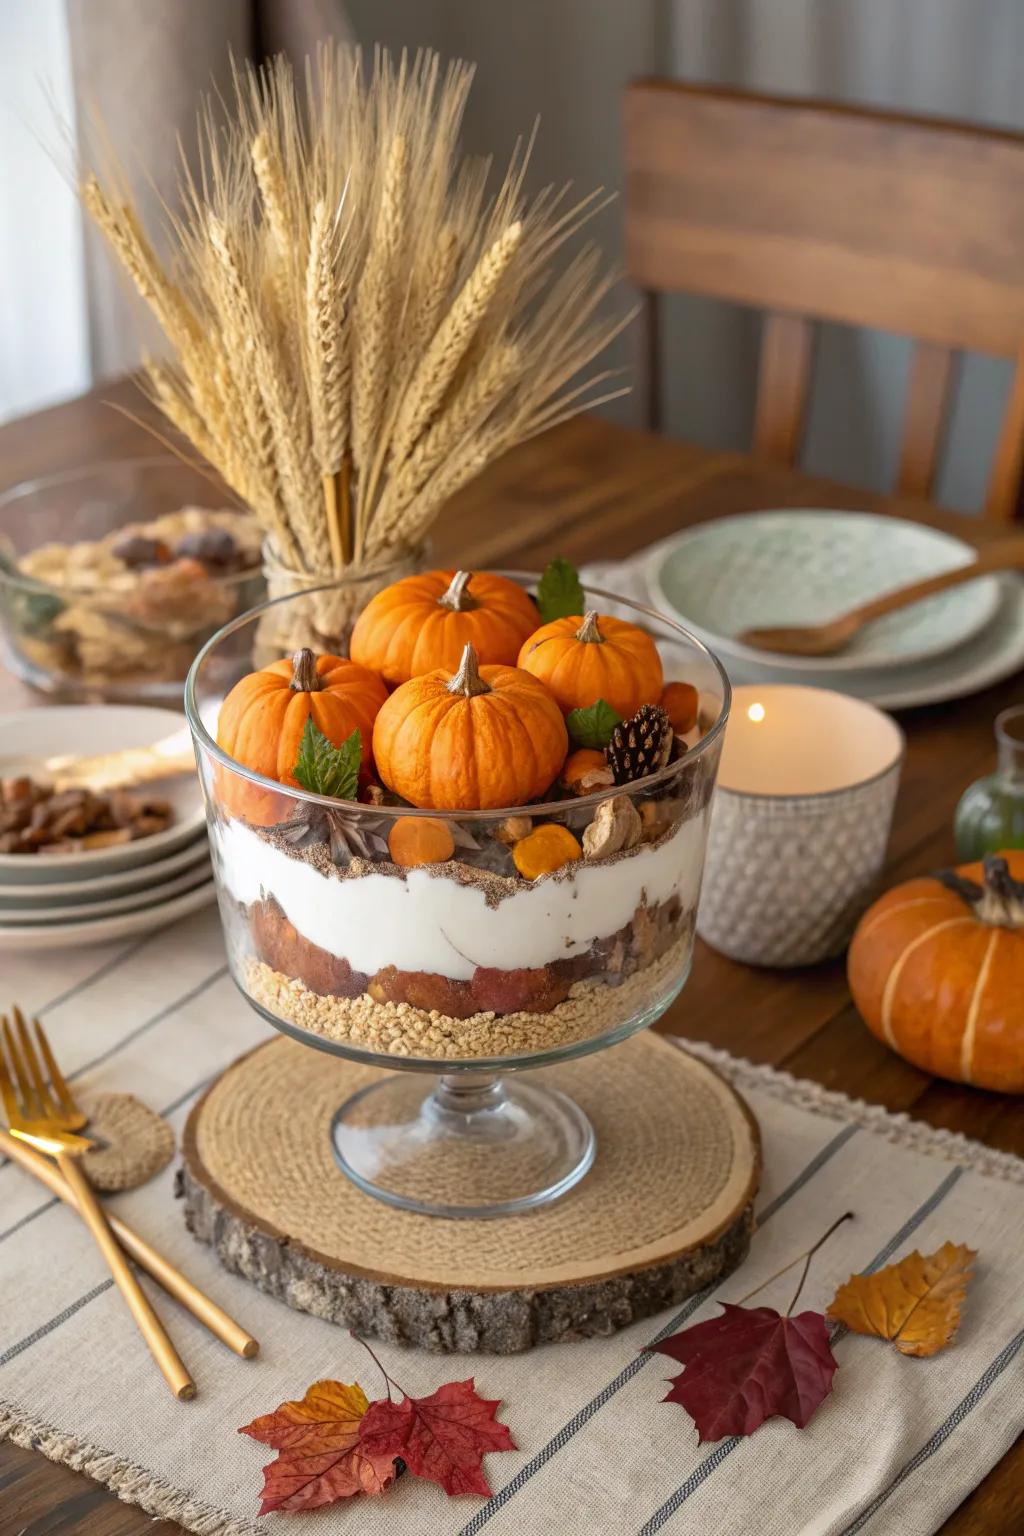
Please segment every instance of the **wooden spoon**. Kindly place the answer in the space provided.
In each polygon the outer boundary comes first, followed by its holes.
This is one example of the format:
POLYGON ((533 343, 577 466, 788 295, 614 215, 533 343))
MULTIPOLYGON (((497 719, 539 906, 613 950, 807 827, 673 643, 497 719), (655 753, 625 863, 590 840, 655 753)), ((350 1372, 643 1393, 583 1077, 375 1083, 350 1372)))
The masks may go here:
POLYGON ((1024 569, 1024 538, 1018 537, 984 546, 972 563, 902 587, 873 599, 832 620, 813 626, 756 627, 742 632, 736 638, 745 645, 770 652, 809 657, 830 656, 842 652, 862 628, 880 618, 936 594, 994 572, 1024 569))

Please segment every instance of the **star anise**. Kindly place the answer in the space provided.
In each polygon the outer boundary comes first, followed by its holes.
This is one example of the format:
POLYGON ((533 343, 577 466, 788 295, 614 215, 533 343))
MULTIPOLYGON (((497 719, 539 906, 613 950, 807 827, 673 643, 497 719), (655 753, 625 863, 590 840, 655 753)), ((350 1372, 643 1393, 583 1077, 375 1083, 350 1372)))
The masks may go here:
POLYGON ((305 848, 324 841, 329 844, 332 861, 342 868, 353 858, 374 859, 388 856, 387 835, 379 821, 371 823, 362 809, 350 811, 303 805, 291 819, 276 828, 278 834, 296 848, 305 848))

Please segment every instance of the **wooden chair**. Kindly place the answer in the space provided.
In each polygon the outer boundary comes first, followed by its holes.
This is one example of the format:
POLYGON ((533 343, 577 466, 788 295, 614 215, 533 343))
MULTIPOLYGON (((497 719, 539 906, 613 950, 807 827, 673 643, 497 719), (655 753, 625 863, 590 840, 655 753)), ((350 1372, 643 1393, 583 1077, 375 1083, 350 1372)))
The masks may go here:
POLYGON ((644 294, 648 350, 650 423, 660 428, 658 293, 680 290, 765 309, 754 435, 754 452, 791 465, 800 449, 811 373, 813 322, 826 319, 915 337, 896 489, 907 496, 930 496, 949 404, 956 352, 968 350, 1016 359, 1016 368, 989 480, 985 513, 1006 520, 1016 514, 1024 462, 1024 136, 939 121, 651 79, 629 85, 624 102, 626 244, 628 273, 644 294))

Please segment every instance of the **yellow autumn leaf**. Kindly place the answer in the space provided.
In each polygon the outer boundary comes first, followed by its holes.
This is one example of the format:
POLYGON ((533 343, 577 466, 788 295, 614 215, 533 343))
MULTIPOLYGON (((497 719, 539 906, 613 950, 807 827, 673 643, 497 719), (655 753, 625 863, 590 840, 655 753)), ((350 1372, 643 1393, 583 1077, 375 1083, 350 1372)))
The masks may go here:
POLYGON ((947 1346, 956 1334, 976 1252, 961 1244, 946 1243, 932 1255, 924 1257, 916 1250, 898 1262, 870 1275, 855 1275, 839 1287, 827 1311, 828 1318, 845 1324, 852 1331, 891 1340, 902 1354, 919 1357, 931 1356, 947 1346))

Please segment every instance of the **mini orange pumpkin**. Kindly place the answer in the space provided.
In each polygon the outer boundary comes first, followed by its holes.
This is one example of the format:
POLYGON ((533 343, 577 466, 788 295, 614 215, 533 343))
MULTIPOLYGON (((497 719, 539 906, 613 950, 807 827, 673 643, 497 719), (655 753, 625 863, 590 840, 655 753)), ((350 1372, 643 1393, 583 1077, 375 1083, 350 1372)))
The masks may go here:
POLYGON ((591 611, 584 616, 559 618, 536 630, 522 646, 517 664, 547 684, 565 714, 577 708, 588 707, 602 698, 625 719, 633 716, 642 703, 657 703, 661 696, 663 681, 662 665, 655 643, 647 633, 631 623, 591 611))
MULTIPOLYGON (((293 773, 306 723, 310 717, 334 746, 340 746, 356 728, 360 729, 363 768, 369 763, 374 720, 388 693, 375 673, 346 659, 331 655, 316 656, 305 648, 294 655, 244 677, 233 687, 221 707, 217 730, 218 744, 237 762, 268 778, 296 787, 293 773)), ((218 795, 226 810, 258 825, 270 825, 289 813, 290 801, 226 771, 218 778, 218 795)))
POLYGON ((557 776, 568 749, 567 730, 557 705, 543 684, 519 669, 498 665, 480 667, 473 647, 467 644, 455 676, 441 669, 401 684, 382 707, 374 725, 373 748, 378 773, 386 786, 419 808, 486 809, 524 804, 541 796, 557 776))
POLYGON ((357 621, 350 642, 351 659, 378 672, 392 686, 439 668, 453 673, 458 669, 465 645, 472 644, 481 663, 514 665, 522 642, 537 628, 537 608, 526 592, 512 580, 490 573, 434 571, 405 578, 380 591, 368 604, 357 621))
POLYGON ((855 1003, 869 1028, 896 1052, 924 1071, 955 1081, 1006 1092, 1024 1091, 1024 853, 1016 850, 939 876, 913 879, 890 890, 867 911, 854 934, 848 957, 848 978, 855 1003))

